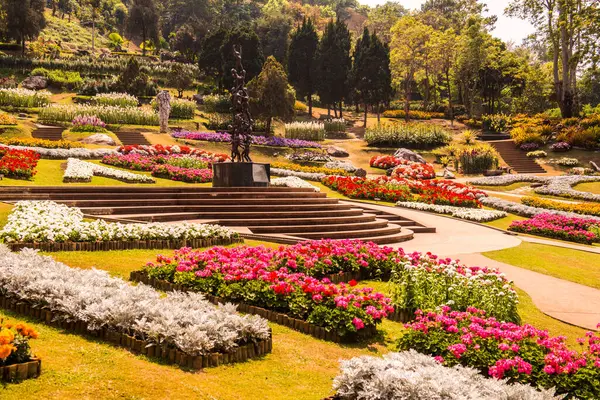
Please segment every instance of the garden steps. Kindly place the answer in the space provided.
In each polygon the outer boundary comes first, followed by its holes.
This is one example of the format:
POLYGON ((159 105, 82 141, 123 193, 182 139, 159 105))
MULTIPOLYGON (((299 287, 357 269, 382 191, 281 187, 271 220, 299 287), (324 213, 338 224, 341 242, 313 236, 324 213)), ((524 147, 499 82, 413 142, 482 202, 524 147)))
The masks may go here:
MULTIPOLYGON (((361 210, 354 210, 353 213, 359 215, 339 216, 336 212, 336 216, 322 217, 309 217, 287 218, 252 219, 245 219, 244 222, 247 227, 251 230, 258 228, 275 226, 284 227, 292 225, 301 225, 306 226, 328 224, 351 224, 375 221, 376 217, 373 215, 367 214, 363 214, 361 210)), ((240 221, 235 219, 226 219, 222 218, 218 220, 220 224, 226 226, 235 226, 240 224, 240 221)))
POLYGON ((147 140, 145 136, 138 132, 132 131, 127 132, 114 132, 117 137, 121 143, 121 144, 125 146, 130 145, 150 145, 151 143, 147 140))
POLYGON ((429 227, 410 219, 404 217, 400 215, 385 211, 376 209, 370 207, 364 203, 361 205, 356 205, 357 202, 352 201, 354 207, 362 209, 365 213, 374 215, 380 219, 384 219, 393 224, 399 225, 416 233, 436 233, 436 227, 429 227))
POLYGON ((492 145, 498 152, 506 164, 518 173, 546 173, 545 169, 541 166, 533 159, 526 156, 526 153, 518 148, 513 140, 501 140, 499 141, 489 141, 488 143, 492 145))
POLYGON ((36 129, 32 131, 32 137, 36 139, 42 139, 46 140, 57 141, 62 140, 62 134, 65 128, 60 126, 51 126, 36 124, 36 129))
POLYGON ((374 221, 358 222, 351 224, 345 223, 341 224, 307 225, 296 225, 274 226, 247 226, 254 233, 260 234, 269 233, 288 233, 293 234, 293 232, 320 232, 324 231, 329 232, 348 231, 352 231, 372 229, 381 229, 390 226, 386 220, 376 219, 374 221))
MULTIPOLYGON (((241 200, 237 198, 212 198, 190 199, 147 199, 143 200, 121 199, 93 200, 60 200, 54 199, 55 202, 64 204, 69 206, 82 208, 95 207, 113 207, 134 206, 138 207, 156 206, 163 205, 168 207, 181 206, 212 205, 239 205, 241 200)), ((252 198, 243 200, 244 205, 290 205, 290 198, 257 198, 259 199, 252 198)), ((324 204, 338 204, 340 200, 329 198, 298 198, 293 200, 295 205, 324 204)))
POLYGON ((306 231, 290 232, 286 233, 292 236, 315 240, 328 238, 329 239, 360 239, 373 236, 385 236, 397 234, 401 232, 401 227, 397 225, 389 224, 386 227, 366 230, 353 230, 348 226, 349 229, 340 231, 304 232, 306 231))

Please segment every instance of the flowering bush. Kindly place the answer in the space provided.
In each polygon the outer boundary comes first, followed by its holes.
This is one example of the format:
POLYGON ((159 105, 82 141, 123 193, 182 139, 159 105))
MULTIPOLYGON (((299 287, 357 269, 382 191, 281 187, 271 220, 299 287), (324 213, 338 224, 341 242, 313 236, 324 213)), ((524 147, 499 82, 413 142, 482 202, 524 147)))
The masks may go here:
POLYGON ((456 160, 458 168, 465 174, 477 174, 482 173, 488 170, 492 170, 497 168, 499 164, 499 156, 497 151, 491 146, 487 144, 479 144, 477 145, 460 149, 456 155, 456 160))
POLYGON ((503 114, 487 114, 482 116, 482 123, 484 131, 492 132, 496 132, 500 133, 505 132, 512 126, 512 120, 511 116, 503 114))
POLYGON ((537 143, 524 143, 519 146, 520 150, 528 152, 531 152, 536 150, 539 149, 540 145, 537 143))
POLYGON ((158 155, 187 155, 199 157, 212 163, 228 161, 230 158, 225 154, 217 153, 213 153, 202 149, 192 148, 188 146, 170 145, 162 145, 158 144, 156 145, 132 145, 122 146, 116 149, 118 152, 124 154, 130 154, 130 153, 153 156, 158 155))
POLYGON ((395 179, 402 178, 418 180, 430 179, 434 179, 436 176, 435 171, 432 165, 427 163, 418 163, 404 160, 401 164, 395 167, 391 173, 391 177, 395 179))
POLYGON ((217 238, 234 238, 238 236, 235 232, 217 225, 181 223, 177 224, 158 223, 144 224, 132 224, 110 223, 103 220, 96 220, 89 222, 83 221, 83 213, 77 208, 72 208, 49 201, 19 201, 8 216, 8 221, 0 233, 0 237, 6 242, 64 242, 69 241, 78 242, 148 240, 171 240, 217 238))
POLYGON ((400 147, 417 148, 429 148, 446 145, 450 143, 452 138, 450 133, 443 128, 435 125, 430 125, 415 123, 404 124, 399 122, 398 124, 382 125, 372 128, 367 128, 364 138, 369 145, 384 145, 400 147))
POLYGON ((438 359, 409 350, 405 352, 384 354, 383 358, 368 356, 357 357, 341 362, 341 372, 334 380, 333 388, 336 392, 335 400, 408 399, 483 400, 497 400, 501 398, 505 400, 558 400, 563 397, 554 396, 554 390, 545 390, 539 391, 527 385, 517 384, 509 384, 508 382, 485 378, 475 369, 458 366, 451 368, 441 365, 438 359))
POLYGON ((331 119, 326 120, 322 123, 324 124, 324 128, 326 133, 341 133, 345 132, 346 128, 346 122, 344 118, 333 118, 331 119))
POLYGON ((349 173, 353 173, 357 171, 360 168, 358 168, 349 161, 345 160, 342 160, 334 159, 330 161, 329 161, 323 165, 324 168, 336 170, 341 170, 345 171, 349 173))
POLYGON ((102 120, 95 116, 83 115, 74 118, 72 122, 73 128, 72 126, 71 131, 76 132, 105 132, 106 124, 102 120))
POLYGON ((588 215, 600 216, 600 204, 582 203, 574 203, 547 199, 536 197, 525 197, 520 200, 525 205, 550 210, 557 210, 572 213, 588 215))
MULTIPOLYGON (((343 337, 352 337, 365 328, 372 328, 393 310, 390 299, 370 288, 359 289, 347 284, 334 285, 326 279, 320 280, 299 271, 315 268, 305 263, 300 266, 289 255, 294 253, 292 249, 278 251, 261 246, 255 247, 240 246, 233 248, 216 247, 205 251, 194 251, 188 247, 176 251, 173 257, 158 256, 156 263, 149 263, 145 268, 149 276, 188 286, 200 291, 235 301, 279 311, 336 332, 343 337)), ((327 260, 323 257, 322 262, 327 266, 327 260)))
POLYGON ((391 168, 395 167, 401 164, 406 160, 389 155, 378 155, 380 156, 375 156, 371 158, 370 163, 371 168, 375 168, 387 170, 391 168))
POLYGON ((495 318, 487 318, 485 312, 471 307, 465 312, 450 311, 450 307, 443 307, 440 313, 431 312, 425 313, 417 311, 417 319, 412 323, 406 325, 407 331, 399 341, 399 349, 404 350, 413 349, 419 352, 435 356, 438 361, 448 366, 461 365, 475 368, 495 378, 502 379, 508 378, 510 382, 526 383, 545 388, 556 388, 557 393, 583 399, 597 399, 600 395, 600 337, 590 332, 587 337, 579 340, 584 347, 584 352, 580 353, 567 348, 564 336, 552 337, 545 331, 537 329, 530 325, 518 325, 511 323, 501 322, 495 318))
POLYGON ((290 177, 276 178, 271 180, 271 186, 279 187, 302 188, 307 188, 312 189, 317 192, 320 192, 320 188, 317 187, 297 177, 291 176, 290 177))
POLYGON ((21 88, 0 88, 0 106, 7 106, 28 108, 41 107, 48 105, 50 102, 51 93, 47 91, 38 91, 21 88))
POLYGON ((158 125, 159 121, 158 114, 150 110, 139 108, 111 106, 81 105, 66 105, 54 104, 41 109, 38 117, 40 121, 53 123, 70 122, 79 116, 93 115, 99 118, 107 124, 151 125, 158 125))
POLYGON ((0 366, 6 366, 23 363, 31 360, 32 358, 31 350, 29 344, 29 339, 36 339, 38 336, 37 332, 32 328, 22 323, 13 324, 9 322, 5 322, 4 319, 0 319, 0 366))
POLYGON ((40 156, 38 153, 31 150, 23 150, 0 146, 0 173, 6 177, 17 179, 31 179, 36 173, 35 169, 39 160, 40 156))
POLYGON ((499 211, 479 209, 430 204, 415 202, 397 202, 396 206, 424 211, 429 211, 441 214, 447 214, 457 218, 479 222, 487 222, 506 217, 507 215, 505 212, 499 211))
POLYGON ((202 103, 203 107, 207 112, 214 113, 226 113, 230 112, 231 106, 231 101, 230 96, 217 94, 212 95, 204 95, 202 98, 202 103))
POLYGON ((83 144, 76 142, 61 140, 56 141, 52 140, 39 139, 33 138, 0 138, 0 143, 10 146, 16 146, 37 147, 49 149, 64 149, 79 148, 83 148, 83 144))
POLYGON ((290 123, 285 123, 285 138, 295 139, 315 141, 320 141, 324 140, 325 136, 325 125, 320 122, 294 122, 290 123))
POLYGON ((571 158, 563 157, 559 159, 554 161, 553 162, 558 165, 568 167, 573 167, 579 165, 579 161, 575 158, 571 158))
POLYGON ((600 242, 600 237, 589 229, 600 226, 600 219, 569 217, 544 213, 536 215, 531 220, 517 221, 513 221, 508 229, 511 231, 530 234, 575 242, 589 244, 596 242, 600 242))
POLYGON ((178 181, 193 183, 202 183, 211 182, 213 177, 212 169, 204 169, 180 167, 168 164, 160 164, 154 166, 152 170, 152 176, 178 181))
POLYGON ((532 158, 543 158, 547 157, 547 153, 545 151, 541 150, 536 150, 538 151, 531 151, 526 154, 527 157, 532 158))
POLYGON ((63 177, 63 182, 91 182, 93 176, 100 176, 115 179, 129 183, 155 183, 154 179, 145 175, 137 174, 106 167, 77 159, 69 158, 67 161, 67 165, 63 177))
POLYGON ((71 268, 48 257, 38 255, 34 250, 26 249, 19 253, 13 253, 4 246, 0 246, 0 293, 17 301, 52 311, 58 320, 75 321, 84 321, 89 330, 112 329, 161 346, 166 345, 170 348, 176 348, 189 355, 198 355, 216 352, 229 352, 246 343, 268 338, 269 330, 266 320, 256 316, 240 316, 231 305, 216 306, 206 301, 202 295, 176 292, 165 295, 145 285, 131 285, 119 278, 112 277, 105 271, 71 268))
POLYGON ((571 149, 571 145, 569 143, 563 142, 558 142, 549 146, 550 150, 556 152, 565 152, 570 150, 571 149))
MULTIPOLYGON (((320 144, 310 141, 305 140, 284 138, 275 136, 263 137, 265 136, 252 136, 252 142, 254 145, 258 145, 278 147, 303 148, 322 148, 320 144)), ((190 132, 182 131, 180 132, 175 132, 171 134, 175 139, 196 140, 215 142, 231 142, 231 135, 227 133, 201 132, 190 132)))
POLYGON ((17 123, 17 119, 11 115, 9 114, 0 112, 0 125, 16 125, 17 123))
POLYGON ((134 96, 127 93, 120 93, 112 92, 110 93, 100 93, 91 98, 91 102, 96 105, 116 106, 124 108, 131 107, 138 107, 138 99, 134 96))

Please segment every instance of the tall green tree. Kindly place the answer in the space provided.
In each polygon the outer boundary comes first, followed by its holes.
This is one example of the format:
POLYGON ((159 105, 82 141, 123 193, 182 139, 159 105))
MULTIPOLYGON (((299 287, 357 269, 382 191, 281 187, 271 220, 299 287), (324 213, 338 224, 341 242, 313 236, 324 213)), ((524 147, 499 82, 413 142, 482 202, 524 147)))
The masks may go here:
POLYGON ((287 65, 289 40, 291 29, 292 29, 291 20, 287 15, 279 13, 280 14, 265 14, 258 20, 257 27, 257 33, 261 43, 263 55, 266 57, 273 56, 283 65, 287 65))
POLYGON ((146 44, 148 40, 152 41, 156 46, 158 44, 159 26, 159 17, 156 5, 155 0, 132 0, 131 6, 129 10, 127 25, 127 33, 134 35, 140 35, 142 38, 142 42, 143 46, 142 51, 145 56, 146 44))
POLYGON ((254 115, 266 119, 267 133, 271 132, 272 119, 276 117, 286 120, 290 118, 294 115, 295 94, 294 89, 288 84, 287 75, 283 67, 273 56, 269 56, 265 62, 259 75, 249 82, 248 89, 251 100, 251 110, 254 115))
POLYGON ((385 3, 377 6, 369 11, 367 20, 364 26, 368 28, 372 31, 376 32, 383 42, 389 44, 391 40, 391 29, 400 18, 408 13, 407 9, 399 3, 394 1, 388 1, 385 3))
POLYGON ((451 78, 453 74, 455 66, 458 46, 457 48, 458 37, 452 28, 442 31, 436 31, 431 35, 428 47, 431 51, 432 60, 435 72, 441 76, 445 84, 448 98, 448 111, 451 122, 453 125, 454 119, 453 91, 451 78))
POLYGON ((230 88, 233 84, 233 78, 230 71, 235 67, 235 60, 233 52, 233 45, 242 45, 242 62, 246 72, 246 80, 249 81, 260 73, 264 61, 264 57, 262 52, 261 45, 258 35, 250 25, 242 25, 228 32, 220 49, 223 68, 223 82, 226 88, 230 88))
POLYGON ((318 47, 317 54, 317 73, 318 79, 317 92, 322 102, 330 107, 334 108, 334 116, 338 118, 337 109, 339 105, 339 116, 342 117, 342 101, 349 95, 348 84, 349 75, 352 65, 352 61, 350 56, 351 38, 350 33, 346 25, 343 21, 338 20, 334 23, 331 19, 326 28, 318 47))
POLYGON ((5 12, 5 27, 7 37, 16 41, 21 44, 23 55, 25 51, 25 41, 35 39, 46 25, 46 21, 44 15, 44 10, 45 4, 44 0, 4 0, 2 4, 5 12))
POLYGON ((302 24, 292 34, 289 47, 288 64, 289 80, 296 90, 299 96, 307 99, 309 115, 312 116, 312 96, 315 91, 316 73, 315 68, 316 54, 319 40, 316 30, 311 19, 304 18, 302 24))
POLYGON ((223 78, 224 72, 221 53, 221 49, 227 36, 227 30, 223 28, 219 28, 209 32, 201 41, 200 46, 200 51, 198 57, 198 62, 200 70, 206 75, 215 79, 220 92, 223 88, 223 78))

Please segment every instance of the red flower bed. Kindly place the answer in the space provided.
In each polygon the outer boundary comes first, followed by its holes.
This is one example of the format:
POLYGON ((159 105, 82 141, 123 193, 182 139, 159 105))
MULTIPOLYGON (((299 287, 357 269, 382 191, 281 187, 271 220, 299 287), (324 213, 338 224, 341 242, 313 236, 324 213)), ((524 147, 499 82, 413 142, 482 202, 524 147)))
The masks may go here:
POLYGON ((407 161, 393 156, 387 155, 378 155, 380 156, 375 156, 371 158, 370 162, 370 166, 374 168, 382 169, 386 170, 397 166, 402 164, 407 161))
POLYGON ((481 206, 478 197, 485 194, 477 189, 455 182, 444 180, 432 180, 420 181, 401 178, 381 177, 373 179, 354 177, 344 177, 328 176, 321 181, 324 185, 351 198, 373 200, 377 199, 390 202, 405 201, 416 201, 430 204, 449 205, 476 208, 481 206))
POLYGON ((39 154, 31 150, 24 150, 10 149, 7 147, 0 146, 0 173, 6 177, 18 179, 31 179, 36 173, 35 169, 40 158, 39 154))

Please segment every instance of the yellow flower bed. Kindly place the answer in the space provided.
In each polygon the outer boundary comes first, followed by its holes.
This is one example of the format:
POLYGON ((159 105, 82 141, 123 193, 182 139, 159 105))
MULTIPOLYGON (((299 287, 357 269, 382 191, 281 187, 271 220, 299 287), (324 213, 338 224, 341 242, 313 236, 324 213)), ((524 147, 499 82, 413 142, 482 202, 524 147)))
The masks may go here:
MULTIPOLYGON (((411 119, 422 120, 428 120, 434 118, 443 118, 445 117, 444 113, 440 113, 419 111, 409 111, 409 116, 411 119)), ((383 113, 383 116, 389 118, 405 118, 406 114, 404 110, 388 110, 383 113)))
POLYGON ((0 125, 15 125, 18 123, 17 122, 16 118, 9 114, 5 113, 0 113, 0 125))
POLYGON ((524 205, 541 208, 569 212, 588 215, 600 216, 600 204, 584 203, 569 203, 533 197, 526 197, 521 199, 521 201, 524 205))
POLYGON ((320 173, 329 175, 333 175, 348 176, 349 174, 348 172, 342 169, 332 169, 321 167, 302 166, 300 165, 285 163, 276 162, 271 164, 272 169, 273 168, 289 170, 298 172, 315 173, 320 173))
POLYGON ((16 146, 38 147, 50 149, 61 149, 82 148, 85 146, 77 142, 66 141, 64 140, 56 141, 52 141, 43 139, 27 138, 0 138, 0 143, 5 145, 16 146))

